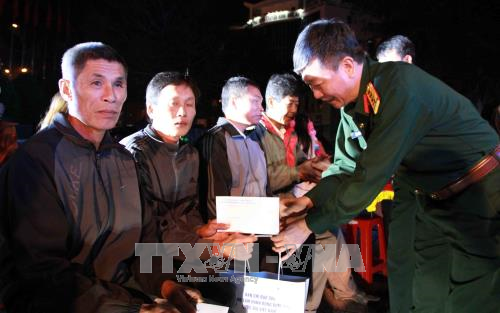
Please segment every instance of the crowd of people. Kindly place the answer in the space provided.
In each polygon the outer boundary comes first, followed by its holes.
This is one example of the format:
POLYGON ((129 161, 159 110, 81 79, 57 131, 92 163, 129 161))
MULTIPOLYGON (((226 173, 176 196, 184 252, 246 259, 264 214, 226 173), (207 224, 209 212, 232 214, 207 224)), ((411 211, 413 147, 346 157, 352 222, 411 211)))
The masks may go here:
MULTIPOLYGON (((195 142, 185 141, 195 119, 199 90, 192 78, 174 71, 159 72, 151 79, 145 92, 148 126, 118 141, 109 134, 115 126, 127 96, 127 64, 111 46, 97 42, 81 43, 67 50, 62 57, 59 90, 34 136, 17 148, 14 125, 2 123, 0 166, 0 307, 9 312, 196 312, 196 303, 204 299, 229 306, 236 300, 230 285, 219 283, 181 283, 176 281, 176 270, 164 274, 161 259, 153 259, 152 273, 143 273, 134 249, 137 243, 230 243, 244 246, 233 255, 230 250, 218 251, 224 256, 246 261, 252 255, 253 243, 258 243, 261 270, 276 271, 276 263, 267 263, 267 256, 282 254, 285 260, 306 241, 321 244, 344 244, 341 226, 371 207, 388 181, 394 183, 394 202, 383 214, 388 226, 388 276, 390 312, 497 312, 500 289, 500 207, 499 136, 468 100, 413 64, 416 50, 408 38, 398 35, 381 44, 377 52, 378 63, 369 58, 346 23, 338 20, 319 20, 308 25, 299 35, 293 53, 294 73, 272 74, 263 94, 258 84, 246 76, 229 77, 221 91, 222 118, 195 142), (216 199, 220 196, 280 197, 281 232, 271 238, 225 231, 230 225, 217 222, 216 199), (301 78, 310 88, 314 97, 340 110, 341 119, 332 156, 326 152, 307 113, 300 110, 301 78)), ((305 312, 316 312, 327 289, 343 302, 365 311, 367 303, 379 299, 364 292, 354 281, 351 267, 344 272, 313 272, 305 312)), ((177 257, 176 265, 183 264, 183 256, 177 257)), ((210 250, 199 257, 209 259, 210 250)))

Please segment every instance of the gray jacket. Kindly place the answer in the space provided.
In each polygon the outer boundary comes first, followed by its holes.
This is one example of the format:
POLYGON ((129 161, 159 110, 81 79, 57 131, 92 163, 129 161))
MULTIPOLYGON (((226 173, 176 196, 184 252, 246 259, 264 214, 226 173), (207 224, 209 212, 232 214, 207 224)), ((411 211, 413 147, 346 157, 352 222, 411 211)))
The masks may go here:
POLYGON ((209 218, 214 218, 216 214, 216 196, 271 196, 270 190, 269 190, 265 156, 261 141, 263 134, 263 129, 255 127, 244 136, 228 121, 224 118, 219 118, 217 124, 204 135, 200 141, 201 167, 200 183, 202 211, 206 213, 209 218))

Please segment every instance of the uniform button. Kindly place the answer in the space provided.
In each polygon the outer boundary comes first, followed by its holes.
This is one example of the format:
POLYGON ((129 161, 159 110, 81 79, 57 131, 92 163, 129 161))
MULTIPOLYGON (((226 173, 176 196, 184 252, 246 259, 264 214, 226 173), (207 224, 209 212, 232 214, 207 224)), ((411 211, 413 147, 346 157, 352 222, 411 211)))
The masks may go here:
POLYGON ((364 129, 365 127, 365 123, 360 123, 358 127, 361 129, 364 129))

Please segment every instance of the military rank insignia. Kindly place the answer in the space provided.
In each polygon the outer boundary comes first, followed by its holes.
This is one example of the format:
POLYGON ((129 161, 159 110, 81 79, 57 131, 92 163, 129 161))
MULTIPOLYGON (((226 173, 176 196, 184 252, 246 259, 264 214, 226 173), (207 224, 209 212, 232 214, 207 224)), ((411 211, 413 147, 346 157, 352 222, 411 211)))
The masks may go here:
POLYGON ((370 112, 366 112, 368 108, 367 107, 367 103, 365 102, 368 102, 372 109, 375 115, 376 113, 377 115, 380 103, 380 97, 372 82, 369 82, 365 93, 364 95, 365 105, 365 112, 368 113, 370 112))

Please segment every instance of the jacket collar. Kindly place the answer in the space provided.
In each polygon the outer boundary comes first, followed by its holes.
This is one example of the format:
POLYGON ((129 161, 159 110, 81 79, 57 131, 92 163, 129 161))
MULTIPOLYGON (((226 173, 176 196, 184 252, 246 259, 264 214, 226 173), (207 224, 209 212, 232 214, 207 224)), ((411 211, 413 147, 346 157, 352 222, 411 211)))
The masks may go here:
POLYGON ((223 117, 219 117, 218 121, 217 122, 216 127, 220 127, 224 129, 231 137, 241 137, 245 138, 246 137, 245 134, 241 133, 230 121, 223 117))
POLYGON ((263 135, 265 131, 265 127, 259 127, 258 128, 259 124, 249 126, 242 134, 230 121, 223 117, 219 117, 217 124, 213 127, 219 127, 225 130, 231 137, 236 138, 242 138, 244 139, 248 137, 253 140, 257 140, 263 135))
POLYGON ((186 144, 180 140, 179 139, 178 143, 173 143, 165 142, 158 133, 155 129, 153 129, 151 124, 149 124, 144 128, 143 132, 149 137, 153 140, 164 145, 168 148, 169 151, 174 152, 175 152, 181 148, 181 147, 186 144))
MULTIPOLYGON (((53 122, 53 126, 67 138, 67 139, 80 146, 88 148, 94 148, 93 143, 86 139, 81 136, 73 127, 69 122, 66 114, 61 113, 57 113, 55 117, 53 122)), ((109 131, 106 131, 102 141, 100 142, 99 150, 105 150, 114 148, 122 146, 110 135, 109 131)))
POLYGON ((267 115, 265 112, 262 115, 262 117, 260 123, 271 133, 275 134, 275 135, 280 137, 283 141, 285 134, 285 132, 281 132, 280 129, 278 129, 267 115))
POLYGON ((363 70, 361 78, 359 93, 356 101, 348 104, 344 107, 344 111, 351 116, 354 116, 360 114, 365 116, 369 116, 371 114, 364 112, 364 101, 363 94, 365 93, 367 86, 369 82, 373 81, 374 73, 375 71, 374 66, 376 63, 367 56, 363 61, 363 70))

